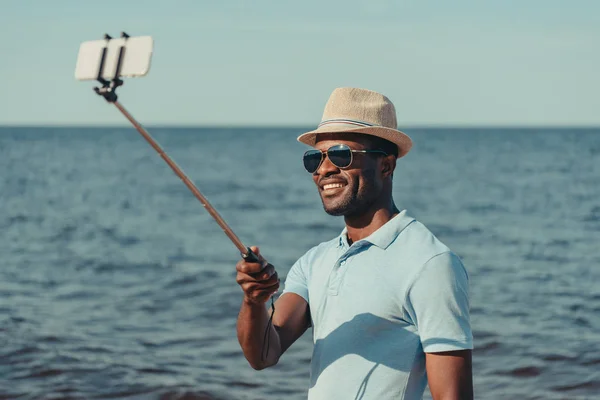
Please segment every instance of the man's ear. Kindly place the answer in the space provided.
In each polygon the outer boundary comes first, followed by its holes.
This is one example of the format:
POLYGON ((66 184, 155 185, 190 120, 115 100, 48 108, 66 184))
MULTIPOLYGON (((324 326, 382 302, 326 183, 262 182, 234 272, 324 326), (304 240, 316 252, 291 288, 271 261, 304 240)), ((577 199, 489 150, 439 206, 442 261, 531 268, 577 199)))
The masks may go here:
POLYGON ((381 169, 383 177, 387 177, 392 175, 395 169, 396 165, 396 159, 393 155, 389 155, 382 158, 382 169, 381 169))

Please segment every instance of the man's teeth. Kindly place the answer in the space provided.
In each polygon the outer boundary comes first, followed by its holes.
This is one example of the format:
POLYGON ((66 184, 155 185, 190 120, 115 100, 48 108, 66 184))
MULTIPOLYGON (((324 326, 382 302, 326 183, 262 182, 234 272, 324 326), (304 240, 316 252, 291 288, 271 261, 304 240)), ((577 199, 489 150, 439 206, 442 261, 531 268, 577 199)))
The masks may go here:
POLYGON ((327 184, 323 186, 323 190, 326 190, 336 188, 340 188, 344 187, 344 185, 340 183, 336 183, 332 184, 327 184))

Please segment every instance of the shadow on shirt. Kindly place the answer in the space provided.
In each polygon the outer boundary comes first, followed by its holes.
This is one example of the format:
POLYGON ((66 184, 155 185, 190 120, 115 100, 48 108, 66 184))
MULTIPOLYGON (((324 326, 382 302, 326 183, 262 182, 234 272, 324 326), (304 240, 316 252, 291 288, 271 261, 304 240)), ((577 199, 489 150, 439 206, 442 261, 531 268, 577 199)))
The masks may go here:
MULTIPOLYGON (((413 332, 414 327, 402 319, 390 320, 369 313, 357 314, 353 319, 342 324, 325 337, 316 341, 311 362, 311 371, 310 388, 314 387, 322 373, 335 362, 348 355, 357 355, 364 360, 354 358, 345 360, 346 364, 338 364, 336 376, 337 384, 344 382, 353 385, 350 381, 356 382, 358 392, 356 398, 361 398, 366 392, 369 381, 381 364, 394 370, 407 373, 413 370, 424 370, 424 357, 419 336, 413 332), (361 384, 357 382, 356 374, 360 374, 361 384), (422 363, 422 368, 418 368, 418 363, 422 363)), ((411 375, 409 379, 420 379, 422 374, 411 375)))

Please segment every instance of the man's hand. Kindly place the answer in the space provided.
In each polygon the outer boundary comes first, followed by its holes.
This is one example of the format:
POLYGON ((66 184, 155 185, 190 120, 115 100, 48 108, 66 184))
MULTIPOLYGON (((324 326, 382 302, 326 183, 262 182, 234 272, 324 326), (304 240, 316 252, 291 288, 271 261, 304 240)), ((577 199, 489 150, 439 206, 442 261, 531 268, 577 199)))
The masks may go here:
POLYGON ((244 293, 244 302, 251 304, 263 304, 278 291, 280 283, 277 273, 273 265, 267 263, 260 254, 258 247, 252 245, 251 249, 259 258, 260 262, 248 262, 243 259, 238 262, 236 266, 237 273, 236 280, 241 287, 244 293))
POLYGON ((294 293, 288 293, 281 296, 275 304, 276 310, 273 316, 273 323, 270 327, 268 323, 270 316, 264 304, 279 288, 279 279, 274 267, 266 262, 261 256, 257 247, 250 248, 258 257, 260 262, 254 263, 243 260, 237 263, 237 282, 242 288, 244 296, 237 322, 238 339, 246 358, 254 369, 262 369, 276 364, 281 356, 292 343, 304 333, 310 324, 310 315, 307 302, 300 296, 294 293), (265 334, 269 335, 269 340, 265 342, 265 334), (262 345, 269 345, 268 351, 262 345))
POLYGON ((258 258, 260 262, 249 262, 243 259, 238 262, 236 266, 237 273, 236 280, 244 292, 244 297, 238 318, 237 325, 238 339, 245 356, 253 368, 262 369, 277 363, 279 358, 282 353, 279 336, 273 326, 269 324, 269 316, 264 303, 279 290, 279 279, 274 267, 266 262, 259 252, 259 248, 254 246, 250 249, 258 258), (264 340, 266 336, 270 340, 264 340), (268 349, 262 347, 268 345, 268 349))

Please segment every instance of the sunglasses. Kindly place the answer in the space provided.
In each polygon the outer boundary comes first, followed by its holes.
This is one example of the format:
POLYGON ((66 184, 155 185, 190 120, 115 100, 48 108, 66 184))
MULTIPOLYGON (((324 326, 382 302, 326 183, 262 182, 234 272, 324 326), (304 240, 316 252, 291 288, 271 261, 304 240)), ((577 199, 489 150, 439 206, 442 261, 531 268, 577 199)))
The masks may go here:
POLYGON ((354 150, 344 144, 339 144, 331 147, 324 151, 315 149, 306 151, 303 157, 304 168, 310 173, 316 172, 324 160, 325 156, 327 156, 333 165, 339 168, 347 168, 352 164, 353 158, 353 153, 379 153, 387 156, 388 154, 381 150, 354 150))

